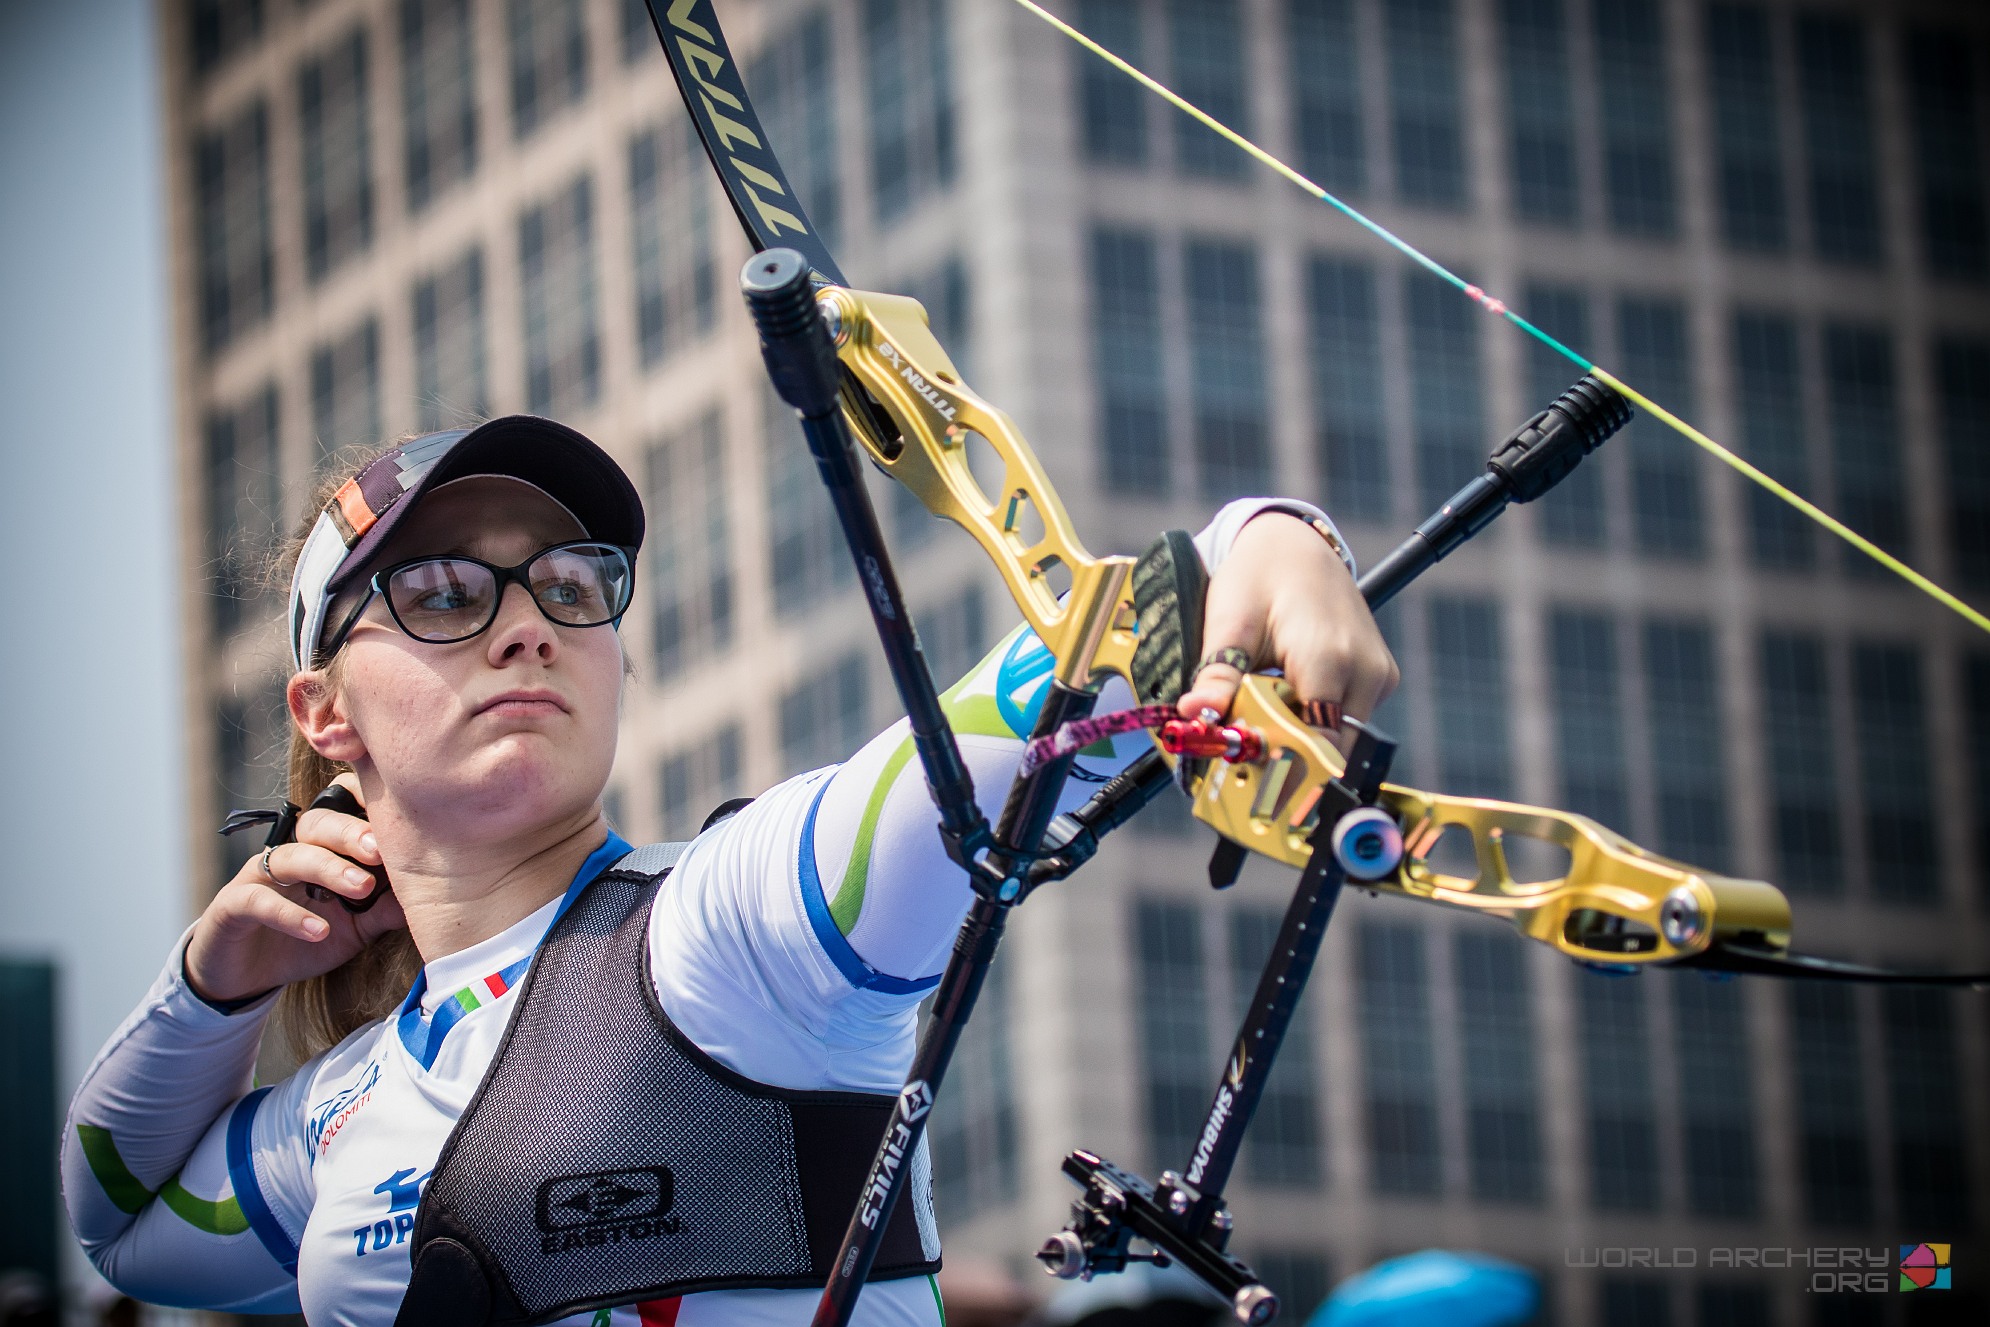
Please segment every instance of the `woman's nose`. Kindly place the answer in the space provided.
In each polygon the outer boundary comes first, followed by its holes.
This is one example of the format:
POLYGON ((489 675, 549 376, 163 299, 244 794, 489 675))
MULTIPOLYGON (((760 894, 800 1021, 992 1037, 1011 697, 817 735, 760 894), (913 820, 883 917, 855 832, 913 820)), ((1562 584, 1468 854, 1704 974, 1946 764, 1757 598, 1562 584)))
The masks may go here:
POLYGON ((558 639, 552 623, 547 620, 525 586, 515 582, 504 586, 497 615, 490 630, 490 660, 496 666, 526 654, 534 654, 543 661, 550 661, 558 651, 558 639))

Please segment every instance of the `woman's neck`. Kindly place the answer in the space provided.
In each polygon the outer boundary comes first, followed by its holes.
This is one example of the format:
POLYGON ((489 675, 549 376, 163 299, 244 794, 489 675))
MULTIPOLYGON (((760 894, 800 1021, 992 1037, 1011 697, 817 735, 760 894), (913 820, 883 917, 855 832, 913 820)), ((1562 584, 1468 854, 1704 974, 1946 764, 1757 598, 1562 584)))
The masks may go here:
POLYGON ((559 823, 539 829, 523 840, 440 842, 384 815, 375 822, 395 894, 407 919, 409 933, 425 963, 460 951, 505 931, 566 891, 584 861, 607 840, 609 829, 597 804, 559 823), (405 837, 420 846, 397 853, 397 840, 405 837))

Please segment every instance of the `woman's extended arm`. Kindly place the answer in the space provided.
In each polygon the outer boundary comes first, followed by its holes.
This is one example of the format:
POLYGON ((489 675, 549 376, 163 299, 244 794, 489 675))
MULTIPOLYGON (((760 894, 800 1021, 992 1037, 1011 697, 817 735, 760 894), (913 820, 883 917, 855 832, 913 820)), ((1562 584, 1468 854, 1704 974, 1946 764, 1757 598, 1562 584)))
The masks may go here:
POLYGON ((73 1099, 63 1134, 62 1179, 71 1224, 93 1264, 119 1289, 141 1300, 170 1306, 249 1312, 296 1311, 294 1252, 287 1268, 270 1246, 279 1237, 294 1241, 302 1219, 285 1233, 275 1185, 257 1175, 258 1165, 308 1181, 308 1168, 276 1165, 268 1129, 255 1127, 266 1093, 249 1093, 257 1047, 271 998, 231 1014, 206 1003, 189 989, 182 974, 183 939, 167 969, 93 1063, 73 1099))
MULTIPOLYGON (((897 1085, 910 1052, 906 1033, 920 997, 936 983, 970 894, 961 870, 946 857, 906 724, 901 719, 828 777, 811 776, 780 785, 687 856, 652 917, 652 968, 664 1007, 694 1041, 740 1072, 784 1086, 887 1090, 897 1085)), ((1197 539, 1214 572, 1206 625, 1212 644, 1237 644, 1296 679, 1304 699, 1346 700, 1358 716, 1394 683, 1394 667, 1347 569, 1321 534, 1291 516, 1252 520, 1270 510, 1316 510, 1258 499, 1228 505, 1197 539)), ((943 698, 984 812, 993 821, 1004 799, 1052 661, 1033 634, 1015 630, 943 698)), ((1082 752, 1060 809, 1070 809, 1146 747, 1145 736, 1117 738, 1112 750, 1082 752)), ((1235 690, 1211 669, 1191 695, 1222 705, 1235 690)), ((1129 690, 1115 681, 1099 699, 1101 712, 1131 704, 1129 690)))

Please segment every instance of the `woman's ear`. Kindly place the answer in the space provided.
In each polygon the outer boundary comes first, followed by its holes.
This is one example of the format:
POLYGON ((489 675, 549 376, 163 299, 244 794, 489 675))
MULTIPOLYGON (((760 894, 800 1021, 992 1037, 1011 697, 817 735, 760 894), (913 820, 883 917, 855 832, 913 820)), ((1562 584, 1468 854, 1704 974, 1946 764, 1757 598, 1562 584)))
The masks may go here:
POLYGON ((325 669, 294 673, 286 688, 286 703, 294 724, 310 746, 328 760, 351 765, 366 754, 363 742, 344 712, 338 688, 325 669))

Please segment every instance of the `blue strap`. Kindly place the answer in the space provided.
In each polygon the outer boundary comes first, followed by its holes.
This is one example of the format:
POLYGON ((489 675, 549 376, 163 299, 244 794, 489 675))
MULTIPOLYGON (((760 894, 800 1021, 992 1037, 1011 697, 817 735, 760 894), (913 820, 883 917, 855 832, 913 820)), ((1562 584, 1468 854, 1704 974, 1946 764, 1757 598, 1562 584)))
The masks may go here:
MULTIPOLYGON (((418 975, 396 1014, 396 1030, 405 1048, 426 1071, 431 1068, 451 1030, 466 1012, 453 998, 439 1007, 431 1017, 424 1017, 420 1005, 427 988, 425 968, 418 975)), ((584 890, 617 861, 634 851, 630 845, 611 830, 606 841, 582 862, 539 942, 543 944, 544 938, 584 890)), ((499 972, 508 987, 515 986, 533 957, 528 955, 499 972)))
POLYGON ((261 1189, 251 1151, 253 1121, 260 1102, 273 1089, 265 1087, 251 1092, 233 1107, 228 1124, 225 1146, 227 1168, 237 1201, 252 1230, 265 1249, 287 1274, 295 1276, 299 1251, 270 1208, 261 1189))
POLYGON ((938 986, 941 975, 912 980, 890 976, 872 967, 859 956, 839 928, 829 909, 815 862, 814 831, 817 811, 830 783, 826 779, 811 802, 802 830, 798 864, 801 891, 806 913, 818 942, 847 981, 854 987, 892 994, 918 994, 938 986))

